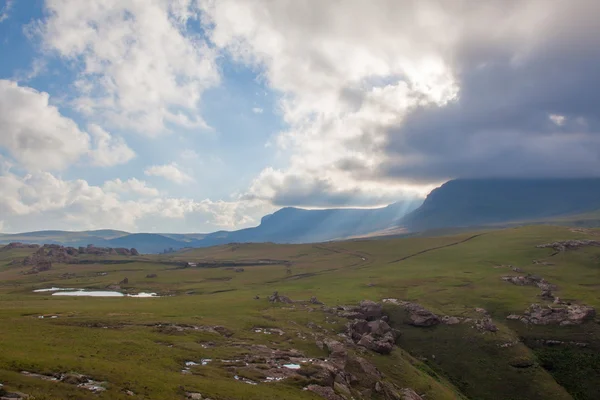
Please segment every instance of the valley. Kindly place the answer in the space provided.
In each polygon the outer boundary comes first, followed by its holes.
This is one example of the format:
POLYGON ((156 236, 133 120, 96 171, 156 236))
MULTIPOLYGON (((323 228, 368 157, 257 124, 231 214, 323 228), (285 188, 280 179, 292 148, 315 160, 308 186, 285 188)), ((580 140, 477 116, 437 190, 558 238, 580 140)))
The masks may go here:
POLYGON ((21 262, 38 250, 26 247, 0 248, 0 390, 45 399, 284 399, 597 399, 600 393, 600 326, 595 312, 600 306, 600 230, 540 225, 460 232, 456 234, 371 240, 363 239, 315 244, 237 243, 156 255, 75 255, 73 260, 52 261, 49 269, 25 274, 32 267, 21 262), (122 297, 63 296, 59 291, 38 291, 52 288, 120 292, 122 297), (156 297, 131 297, 154 292, 156 297))

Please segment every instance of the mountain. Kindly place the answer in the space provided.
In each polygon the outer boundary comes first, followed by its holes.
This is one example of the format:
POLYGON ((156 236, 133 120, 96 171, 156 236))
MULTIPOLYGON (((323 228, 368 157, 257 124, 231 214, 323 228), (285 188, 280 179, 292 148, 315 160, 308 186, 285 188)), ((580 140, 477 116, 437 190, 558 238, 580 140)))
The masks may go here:
POLYGON ((402 216, 418 207, 420 201, 415 200, 399 203, 395 203, 384 208, 370 209, 339 209, 309 210, 290 207, 284 208, 272 214, 263 217, 259 226, 231 232, 220 231, 208 235, 199 241, 200 247, 236 242, 303 243, 325 241, 344 238, 389 228, 396 225, 402 216))
POLYGON ((413 232, 440 228, 478 226, 496 223, 523 221, 532 221, 568 215, 573 215, 600 210, 600 179, 593 178, 583 179, 463 179, 453 180, 432 191, 420 207, 402 218, 399 225, 413 232))
POLYGON ((178 240, 158 234, 146 233, 136 233, 112 239, 107 241, 107 247, 119 248, 120 247, 137 249, 140 253, 157 253, 170 248, 177 250, 186 247, 194 247, 195 241, 188 242, 182 240, 178 240))
POLYGON ((126 232, 106 230, 81 232, 45 231, 16 234, 0 234, 0 245, 18 241, 25 243, 53 243, 77 247, 92 244, 101 247, 119 247, 134 248, 143 253, 158 253, 171 248, 175 250, 187 247, 206 247, 234 242, 257 242, 296 243, 317 242, 345 238, 390 228, 396 226, 401 217, 418 207, 422 201, 416 199, 403 202, 395 203, 386 207, 374 209, 338 209, 310 210, 288 207, 263 217, 259 226, 235 231, 219 231, 207 234, 165 234, 143 233, 130 234, 126 232))

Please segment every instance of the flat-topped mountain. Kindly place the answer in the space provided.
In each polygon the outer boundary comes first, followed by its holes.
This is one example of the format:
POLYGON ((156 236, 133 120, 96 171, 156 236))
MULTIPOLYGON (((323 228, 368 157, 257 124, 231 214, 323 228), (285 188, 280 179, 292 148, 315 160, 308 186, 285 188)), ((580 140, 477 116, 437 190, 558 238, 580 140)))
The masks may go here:
POLYGON ((573 215, 600 210, 600 178, 587 178, 585 179, 462 179, 450 181, 430 193, 420 207, 402 218, 401 225, 412 231, 419 231, 440 228, 478 226, 496 223, 522 221, 533 221, 547 218, 573 215))

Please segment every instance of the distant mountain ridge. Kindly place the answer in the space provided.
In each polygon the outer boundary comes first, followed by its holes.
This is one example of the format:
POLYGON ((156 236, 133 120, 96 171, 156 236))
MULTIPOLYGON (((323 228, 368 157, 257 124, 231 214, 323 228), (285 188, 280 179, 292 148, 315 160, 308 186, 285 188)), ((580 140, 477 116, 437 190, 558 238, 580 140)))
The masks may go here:
POLYGON ((479 226, 503 222, 524 221, 532 221, 552 217, 572 215, 600 210, 600 178, 582 178, 580 179, 462 179, 449 181, 431 192, 420 207, 403 217, 400 222, 401 226, 412 232, 441 228, 479 226))
POLYGON ((101 247, 121 247, 134 248, 143 253, 157 253, 169 249, 176 250, 189 247, 206 247, 234 242, 258 242, 295 243, 318 242, 344 238, 394 227, 403 216, 417 208, 421 204, 421 200, 415 199, 392 204, 386 207, 373 209, 338 209, 310 210, 288 207, 262 218, 259 226, 235 231, 219 231, 207 234, 180 234, 130 233, 121 231, 103 230, 78 232, 58 231, 44 231, 15 234, 0 234, 0 245, 12 242, 58 244, 76 247, 91 244, 101 247))
POLYGON ((58 231, 44 231, 15 234, 0 234, 0 245, 12 242, 58 244, 77 247, 92 244, 101 247, 119 247, 134 248, 143 253, 157 253, 170 249, 176 250, 189 247, 205 247, 237 242, 309 243, 368 236, 374 233, 388 234, 411 233, 437 229, 480 226, 498 223, 537 221, 553 217, 581 214, 600 210, 600 178, 579 179, 460 179, 449 181, 431 192, 424 201, 412 200, 392 204, 386 207, 373 209, 334 209, 312 210, 288 207, 263 217, 259 226, 233 231, 219 231, 211 233, 177 234, 134 233, 112 230, 102 230, 78 232, 58 231))

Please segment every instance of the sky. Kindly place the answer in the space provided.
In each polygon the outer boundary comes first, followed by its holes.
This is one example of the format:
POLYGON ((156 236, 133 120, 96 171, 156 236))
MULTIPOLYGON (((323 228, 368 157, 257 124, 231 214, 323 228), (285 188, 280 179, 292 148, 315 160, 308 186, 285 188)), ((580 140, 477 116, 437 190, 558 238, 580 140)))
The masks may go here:
POLYGON ((374 207, 424 196, 433 188, 450 179, 509 177, 587 177, 600 175, 600 73, 600 1, 586 0, 229 0, 0 0, 0 233, 50 229, 79 230, 111 228, 137 232, 206 232, 256 226, 262 216, 288 206, 311 208, 374 207))

